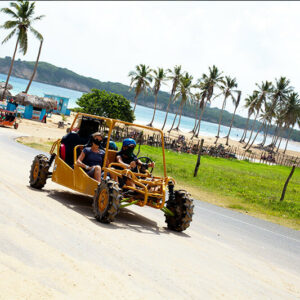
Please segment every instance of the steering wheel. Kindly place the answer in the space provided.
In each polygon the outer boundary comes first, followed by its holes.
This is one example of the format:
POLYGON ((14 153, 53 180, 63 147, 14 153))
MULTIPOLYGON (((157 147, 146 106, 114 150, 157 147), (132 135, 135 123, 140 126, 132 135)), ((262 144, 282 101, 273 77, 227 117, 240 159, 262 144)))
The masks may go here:
MULTIPOLYGON (((145 156, 143 157, 138 157, 138 161, 139 160, 143 163, 149 164, 148 163, 150 162, 151 163, 154 161, 150 158, 145 156)), ((138 166, 139 170, 139 172, 148 169, 142 166, 138 166)), ((151 174, 153 171, 153 166, 150 171, 151 174)))

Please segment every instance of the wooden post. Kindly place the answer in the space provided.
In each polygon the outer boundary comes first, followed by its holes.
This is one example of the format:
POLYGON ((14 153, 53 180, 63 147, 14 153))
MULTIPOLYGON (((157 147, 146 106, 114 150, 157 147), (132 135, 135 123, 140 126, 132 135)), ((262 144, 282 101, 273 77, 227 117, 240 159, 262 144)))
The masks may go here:
POLYGON ((204 139, 201 139, 200 148, 198 154, 197 161, 194 172, 194 177, 198 176, 197 175, 200 164, 200 161, 202 149, 204 141, 204 139))
POLYGON ((285 183, 282 193, 280 200, 281 201, 283 201, 285 196, 285 194, 289 181, 291 178, 294 172, 296 166, 294 164, 292 168, 292 169, 285 183))

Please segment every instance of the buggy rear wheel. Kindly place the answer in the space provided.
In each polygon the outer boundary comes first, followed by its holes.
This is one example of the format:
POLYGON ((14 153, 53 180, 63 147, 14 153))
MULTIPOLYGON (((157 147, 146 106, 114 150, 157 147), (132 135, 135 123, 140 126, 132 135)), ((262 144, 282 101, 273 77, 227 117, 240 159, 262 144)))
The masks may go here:
POLYGON ((48 176, 49 162, 48 158, 44 155, 43 154, 39 154, 33 160, 30 172, 30 178, 29 176, 30 182, 30 186, 34 188, 39 189, 43 188, 46 183, 47 177, 48 176))
POLYGON ((14 123, 14 129, 18 129, 19 124, 18 123, 14 123))
POLYGON ((109 223, 113 221, 118 213, 120 208, 120 203, 121 199, 120 190, 118 185, 115 181, 109 180, 110 181, 103 180, 98 186, 95 192, 93 203, 93 209, 95 218, 100 222, 105 223, 109 223))
POLYGON ((179 232, 183 231, 189 227, 192 220, 193 210, 194 206, 193 204, 193 200, 188 193, 184 190, 177 190, 169 196, 169 199, 166 206, 169 210, 173 212, 174 216, 166 215, 166 222, 169 229, 179 232))

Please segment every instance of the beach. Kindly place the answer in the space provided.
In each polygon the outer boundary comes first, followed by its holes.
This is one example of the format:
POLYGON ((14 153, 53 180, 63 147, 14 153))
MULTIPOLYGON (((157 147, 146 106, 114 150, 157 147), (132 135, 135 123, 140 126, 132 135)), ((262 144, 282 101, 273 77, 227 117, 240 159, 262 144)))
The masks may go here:
MULTIPOLYGON (((43 123, 36 121, 24 119, 21 119, 17 130, 21 137, 24 133, 24 137, 18 139, 27 143, 42 143, 54 141, 58 139, 63 137, 66 133, 66 129, 71 126, 72 123, 76 114, 77 113, 72 113, 69 117, 65 116, 66 119, 64 128, 58 128, 58 122, 62 121, 62 117, 60 115, 52 114, 52 116, 47 118, 47 123, 43 123)), ((163 135, 172 139, 177 139, 180 135, 184 135, 187 142, 191 141, 192 134, 181 131, 173 131, 169 134, 166 129, 163 135)), ((197 138, 195 138, 192 140, 194 144, 198 144, 199 140, 204 139, 204 146, 206 147, 215 146, 214 142, 216 138, 209 136, 202 135, 197 138)), ((229 146, 232 147, 237 148, 237 151, 244 152, 243 145, 244 145, 235 140, 229 139, 229 146)), ((291 150, 287 150, 286 154, 291 156, 300 157, 300 152, 295 151, 291 150)), ((252 153, 255 153, 259 155, 263 152, 265 152, 261 150, 253 147, 251 149, 252 153)), ((225 138, 220 138, 217 145, 222 144, 225 146, 226 140, 225 138)), ((294 142, 298 147, 300 147, 300 143, 294 142)), ((281 153, 284 151, 280 148, 279 152, 281 153)), ((145 132, 145 134, 150 134, 150 132, 145 132)))

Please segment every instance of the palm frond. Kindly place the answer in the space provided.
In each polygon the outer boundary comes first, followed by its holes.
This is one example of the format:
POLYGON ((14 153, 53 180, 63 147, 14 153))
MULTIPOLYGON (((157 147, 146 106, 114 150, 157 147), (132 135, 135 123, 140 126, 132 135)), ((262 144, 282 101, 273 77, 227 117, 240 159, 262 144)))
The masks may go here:
POLYGON ((10 9, 8 8, 1 8, 1 9, 0 11, 6 14, 10 15, 15 18, 18 19, 19 19, 18 15, 10 9))
POLYGON ((43 36, 36 30, 32 27, 30 26, 29 28, 30 30, 35 36, 39 41, 43 40, 43 36))
POLYGON ((10 38, 13 38, 11 37, 15 34, 16 30, 15 28, 2 42, 2 44, 6 43, 10 38))

